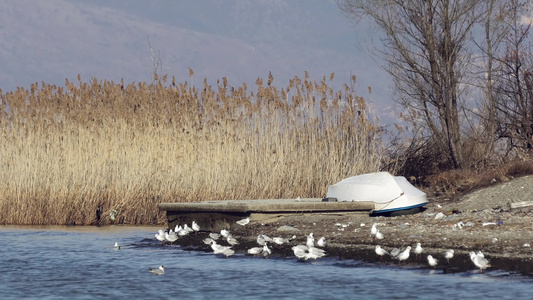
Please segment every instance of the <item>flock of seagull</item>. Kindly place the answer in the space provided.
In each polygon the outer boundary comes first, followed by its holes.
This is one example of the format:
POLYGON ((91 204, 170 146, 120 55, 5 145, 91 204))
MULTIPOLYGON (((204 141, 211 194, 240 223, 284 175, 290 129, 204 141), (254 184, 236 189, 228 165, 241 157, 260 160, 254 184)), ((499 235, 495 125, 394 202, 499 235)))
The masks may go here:
MULTIPOLYGON (((411 246, 408 246, 403 249, 395 248, 389 252, 384 249, 379 245, 376 245, 375 249, 375 253, 382 259, 383 255, 388 255, 398 260, 400 264, 403 260, 405 264, 405 261, 410 257, 411 246)), ((482 274, 483 270, 491 266, 489 261, 485 258, 483 253, 479 250, 477 253, 472 251, 470 254, 470 258, 473 264, 479 269, 482 274)), ((371 229, 371 236, 373 236, 377 239, 382 239, 385 237, 379 231, 375 222, 371 229)), ((454 249, 448 249, 443 254, 444 258, 449 262, 454 256, 454 249)), ((428 263, 431 267, 436 267, 439 261, 431 255, 427 255, 427 259, 428 263)), ((424 250, 421 245, 421 243, 416 243, 414 251, 416 257, 421 256, 424 250)))
MULTIPOLYGON (((210 232, 208 237, 203 239, 203 243, 210 246, 214 254, 221 254, 229 257, 236 252, 231 248, 240 243, 228 230, 224 229, 219 232, 221 233, 210 232), (220 240, 225 240, 228 245, 223 245, 216 242, 220 240)), ((325 236, 315 241, 313 233, 309 233, 305 244, 296 245, 291 248, 295 256, 300 260, 317 259, 326 255, 324 248, 327 244, 325 236)), ((259 246, 250 248, 246 251, 248 255, 268 257, 272 254, 272 250, 268 245, 272 243, 279 245, 288 244, 296 238, 295 235, 289 238, 277 237, 272 238, 263 234, 259 234, 256 240, 259 246)), ((194 220, 190 227, 186 224, 182 226, 178 225, 173 229, 166 231, 161 229, 155 234, 155 238, 163 244, 168 243, 173 244, 180 237, 193 233, 200 232, 200 226, 194 220)), ((412 247, 408 246, 402 249, 398 248, 394 248, 390 252, 386 250, 379 245, 376 245, 375 252, 381 259, 386 255, 398 260, 398 263, 405 263, 410 256, 412 247)), ((474 265, 483 273, 483 270, 491 266, 489 262, 484 256, 482 252, 470 252, 470 258, 474 265)), ((371 228, 370 235, 379 240, 384 238, 383 234, 378 230, 376 222, 371 228)), ((157 268, 149 268, 149 272, 154 275, 163 275, 166 267, 162 265, 157 268)), ((424 250, 419 242, 415 244, 414 252, 417 258, 422 255, 424 250)), ((430 267, 436 267, 439 261, 431 255, 427 255, 427 261, 430 267)), ((449 249, 444 252, 443 257, 449 262, 454 256, 454 249, 449 249)), ((250 218, 246 218, 235 222, 243 227, 250 222, 250 218)), ((119 250, 120 246, 115 242, 114 250, 119 250)))

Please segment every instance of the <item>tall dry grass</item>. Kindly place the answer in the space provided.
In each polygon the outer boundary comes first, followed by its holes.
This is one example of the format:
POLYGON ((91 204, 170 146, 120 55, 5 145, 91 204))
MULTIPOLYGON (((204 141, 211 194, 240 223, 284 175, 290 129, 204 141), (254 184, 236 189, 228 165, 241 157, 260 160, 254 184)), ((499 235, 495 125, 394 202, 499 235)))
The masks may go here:
POLYGON ((333 91, 328 85, 325 76, 320 82, 312 81, 306 73, 305 80, 296 77, 280 90, 272 85, 273 78, 269 76, 266 86, 259 78, 253 91, 244 85, 232 88, 224 77, 214 88, 206 83, 198 87, 172 81, 167 83, 166 76, 152 84, 140 83, 127 85, 94 79, 84 83, 79 76, 76 83, 67 81, 63 87, 35 83, 28 89, 20 88, 13 92, 0 93, 0 158, 0 224, 155 224, 164 222, 164 216, 156 206, 161 202, 180 202, 206 200, 317 197, 324 196, 328 186, 345 177, 379 169, 381 145, 379 127, 369 116, 369 108, 365 100, 354 94, 347 84, 343 91, 333 91))

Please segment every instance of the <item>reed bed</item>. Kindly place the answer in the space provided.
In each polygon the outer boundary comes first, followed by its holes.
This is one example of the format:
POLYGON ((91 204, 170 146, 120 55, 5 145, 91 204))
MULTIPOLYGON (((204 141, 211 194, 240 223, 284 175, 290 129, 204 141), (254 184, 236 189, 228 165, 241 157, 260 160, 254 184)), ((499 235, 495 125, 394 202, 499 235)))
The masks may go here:
POLYGON ((0 224, 44 225, 49 224, 160 224, 166 221, 156 206, 162 202, 183 202, 207 200, 315 197, 323 197, 329 185, 345 177, 379 169, 381 158, 380 127, 369 116, 369 105, 346 85, 343 91, 332 91, 325 77, 319 82, 311 81, 307 73, 303 80, 296 77, 280 90, 272 85, 273 77, 269 76, 266 86, 259 78, 253 91, 245 85, 232 88, 224 77, 214 87, 205 83, 198 87, 161 78, 149 84, 143 82, 126 85, 94 78, 86 83, 78 76, 77 82, 66 81, 64 86, 34 83, 29 89, 20 88, 10 93, 0 93, 0 224))

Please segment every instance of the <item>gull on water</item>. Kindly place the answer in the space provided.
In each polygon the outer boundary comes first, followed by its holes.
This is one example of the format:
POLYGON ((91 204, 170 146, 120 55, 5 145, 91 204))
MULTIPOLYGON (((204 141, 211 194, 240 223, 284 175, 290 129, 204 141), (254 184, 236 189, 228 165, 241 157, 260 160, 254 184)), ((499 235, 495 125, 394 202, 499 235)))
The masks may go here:
POLYGON ((114 247, 113 246, 114 250, 120 250, 120 245, 119 247, 118 242, 115 242, 114 247))
POLYGON ((246 225, 250 222, 250 218, 248 217, 246 218, 235 222, 238 224, 242 226, 246 225))
POLYGON ((160 268, 149 268, 149 272, 154 275, 163 275, 165 271, 166 267, 162 265, 160 266, 158 267, 160 268))
POLYGON ((312 231, 307 237, 306 245, 309 247, 314 247, 315 244, 314 243, 315 240, 312 231))
POLYGON ((470 257, 472 262, 479 268, 480 268, 480 272, 483 273, 483 269, 485 269, 491 266, 489 262, 480 251, 476 254, 475 252, 470 252, 470 257))
POLYGON ((423 251, 423 248, 421 247, 421 243, 416 243, 416 246, 414 251, 415 253, 415 255, 418 259, 419 254, 420 256, 423 251))
POLYGON ((437 265, 438 261, 438 260, 434 258, 430 255, 428 255, 427 258, 428 262, 430 266, 435 267, 437 265))
POLYGON ((317 245, 320 247, 326 247, 327 243, 327 240, 326 242, 325 237, 321 237, 317 242, 317 245))
POLYGON ((234 250, 230 248, 227 248, 223 250, 222 253, 223 254, 227 257, 228 257, 234 254, 235 251, 234 250))
POLYGON ((444 255, 444 256, 447 260, 449 264, 449 260, 454 257, 454 250, 452 249, 450 249, 446 251, 444 255))
POLYGON ((399 260, 399 264, 403 260, 405 264, 405 261, 409 258, 410 254, 411 247, 409 246, 408 246, 405 248, 406 249, 397 255, 399 256, 395 257, 399 260))
POLYGON ((377 245, 375 249, 376 254, 379 256, 380 256, 380 261, 382 258, 385 254, 389 255, 389 253, 379 245, 377 245))

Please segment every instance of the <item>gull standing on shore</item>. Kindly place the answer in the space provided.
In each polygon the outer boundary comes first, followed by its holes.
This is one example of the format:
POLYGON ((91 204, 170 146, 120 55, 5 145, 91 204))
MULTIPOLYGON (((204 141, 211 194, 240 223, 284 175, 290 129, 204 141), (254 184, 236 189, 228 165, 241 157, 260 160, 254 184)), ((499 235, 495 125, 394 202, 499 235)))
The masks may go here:
POLYGON ((166 240, 165 235, 165 231, 162 229, 161 229, 158 231, 159 232, 155 234, 155 238, 163 244, 166 240))
POLYGON ((256 255, 260 254, 263 250, 263 247, 254 247, 247 250, 248 255, 249 254, 252 255, 256 255))
POLYGON ((380 256, 380 260, 382 259, 383 255, 387 254, 388 256, 389 254, 389 253, 379 245, 377 245, 375 249, 376 254, 379 256, 380 256))
POLYGON ((437 265, 438 261, 438 260, 434 258, 430 255, 428 255, 427 258, 428 262, 430 266, 435 267, 437 265))
POLYGON ((418 259, 419 255, 421 255, 423 251, 423 248, 421 247, 421 243, 416 243, 416 246, 414 251, 415 253, 416 258, 418 259))
POLYGON ((248 217, 246 218, 235 222, 238 224, 242 226, 243 226, 247 225, 250 221, 250 218, 248 217))
POLYGON ((475 252, 470 252, 470 257, 472 262, 479 268, 480 268, 480 272, 483 273, 483 269, 485 269, 491 266, 489 262, 480 251, 477 255, 475 252))
POLYGON ((307 237, 306 246, 309 247, 314 247, 314 241, 315 241, 312 231, 307 237))
POLYGON ((384 238, 384 236, 378 229, 375 235, 376 237, 376 238, 380 240, 384 238))
POLYGON ((326 247, 327 245, 327 241, 326 243, 325 237, 321 237, 317 242, 317 245, 320 247, 326 247))
POLYGON ((199 232, 200 231, 200 227, 193 219, 192 223, 192 227, 191 225, 192 229, 196 232, 199 232))
POLYGON ((376 236, 377 232, 378 232, 377 228, 377 224, 375 223, 374 223, 371 229, 371 236, 376 236))
POLYGON ((410 254, 411 246, 407 246, 404 251, 400 253, 397 257, 397 259, 399 260, 399 264, 403 260, 405 264, 405 261, 409 258, 410 254))
POLYGON ((444 256, 447 260, 449 265, 449 263, 450 259, 454 257, 454 250, 452 249, 450 249, 446 251, 444 255, 444 256))
POLYGON ((161 265, 161 266, 158 267, 160 268, 149 268, 149 272, 154 275, 163 275, 165 271, 166 266, 161 265))

